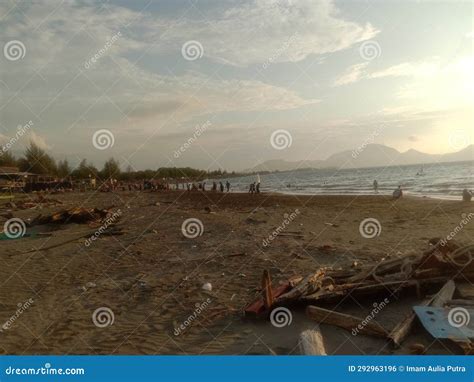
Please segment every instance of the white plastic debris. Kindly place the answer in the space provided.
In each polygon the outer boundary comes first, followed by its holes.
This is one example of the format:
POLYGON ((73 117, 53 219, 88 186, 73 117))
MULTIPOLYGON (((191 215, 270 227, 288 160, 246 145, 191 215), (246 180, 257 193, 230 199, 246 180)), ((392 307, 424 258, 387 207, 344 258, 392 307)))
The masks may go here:
POLYGON ((206 291, 210 291, 208 292, 212 291, 212 284, 210 283, 205 283, 204 285, 203 283, 202 289, 206 291))

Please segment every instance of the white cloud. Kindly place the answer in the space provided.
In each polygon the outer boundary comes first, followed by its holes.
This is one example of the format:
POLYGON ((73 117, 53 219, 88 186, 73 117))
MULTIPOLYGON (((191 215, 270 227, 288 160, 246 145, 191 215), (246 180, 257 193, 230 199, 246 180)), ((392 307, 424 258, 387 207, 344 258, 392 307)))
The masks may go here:
POLYGON ((349 47, 357 43, 374 37, 378 32, 371 24, 362 25, 342 18, 337 8, 332 0, 321 0, 316 2, 309 0, 287 1, 263 0, 254 0, 234 7, 220 14, 210 13, 205 14, 202 21, 183 19, 178 25, 170 21, 166 23, 167 31, 161 36, 162 40, 176 44, 181 44, 189 40, 197 40, 201 42, 207 57, 240 66, 262 63, 272 58, 276 62, 297 62, 312 54, 321 54, 335 52, 349 47))
POLYGON ((359 63, 361 64, 356 64, 349 67, 335 80, 333 86, 339 86, 348 84, 353 83, 358 81, 365 76, 365 70, 368 64, 369 63, 359 63))

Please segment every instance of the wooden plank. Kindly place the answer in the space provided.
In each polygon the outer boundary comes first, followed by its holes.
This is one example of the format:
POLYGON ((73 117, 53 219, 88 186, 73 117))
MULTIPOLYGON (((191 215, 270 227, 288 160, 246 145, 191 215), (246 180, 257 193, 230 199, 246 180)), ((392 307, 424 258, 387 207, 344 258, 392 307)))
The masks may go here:
POLYGON ((262 277, 262 293, 263 301, 265 309, 269 310, 273 305, 274 303, 274 299, 272 291, 272 284, 270 274, 268 270, 264 270, 262 277))
MULTIPOLYGON (((245 317, 249 317, 254 318, 268 314, 268 309, 266 309, 262 298, 259 298, 244 309, 244 313, 245 317)), ((283 284, 276 287, 272 288, 272 294, 274 299, 280 296, 288 291, 291 287, 289 281, 283 284)))
MULTIPOLYGON (((403 341, 410 332, 415 321, 416 316, 415 312, 411 311, 411 312, 405 319, 395 326, 393 330, 390 332, 389 337, 394 345, 398 347, 403 341)), ((449 300, 452 296, 454 292, 455 288, 455 283, 451 280, 444 285, 436 295, 430 298, 424 300, 420 305, 443 306, 445 302, 449 300)))
POLYGON ((466 299, 474 299, 474 287, 472 284, 468 283, 458 283, 457 285, 457 289, 459 294, 461 298, 466 299))
POLYGON ((312 319, 319 323, 334 325, 351 331, 355 329, 360 333, 378 336, 387 338, 389 334, 387 330, 375 321, 369 321, 362 325, 364 318, 361 318, 354 316, 333 311, 310 305, 306 309, 306 314, 312 319))
POLYGON ((300 334, 299 343, 300 353, 304 355, 327 355, 322 335, 318 324, 314 329, 310 330, 305 330, 300 334))

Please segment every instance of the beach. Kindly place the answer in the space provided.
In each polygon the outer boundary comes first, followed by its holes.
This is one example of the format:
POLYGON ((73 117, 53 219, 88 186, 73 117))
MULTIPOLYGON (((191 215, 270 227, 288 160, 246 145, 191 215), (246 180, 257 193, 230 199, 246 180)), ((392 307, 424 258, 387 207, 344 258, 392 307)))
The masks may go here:
MULTIPOLYGON (((298 354, 297 342, 300 331, 315 326, 300 306, 291 307, 292 323, 279 329, 266 320, 251 320, 242 318, 242 310, 259 296, 263 270, 268 270, 275 285, 297 275, 305 276, 323 266, 348 268, 428 249, 430 240, 445 238, 455 231, 452 239, 461 244, 471 243, 474 232, 474 221, 457 228, 474 210, 472 203, 426 198, 407 197, 397 200, 381 195, 346 196, 259 194, 207 192, 160 191, 152 192, 69 193, 50 195, 62 203, 41 208, 17 209, 0 203, 0 224, 13 217, 29 222, 39 214, 46 215, 67 208, 79 206, 102 209, 106 208, 115 213, 111 222, 121 234, 106 234, 99 227, 86 224, 62 224, 42 228, 41 232, 28 228, 25 237, 0 241, 1 264, 0 271, 0 323, 10 323, 0 333, 0 354, 298 354), (376 231, 362 234, 360 227, 365 218, 377 221, 376 231), (187 229, 183 224, 186 220, 194 225, 187 229)), ((328 354, 409 354, 409 345, 418 341, 430 344, 427 354, 450 354, 451 349, 435 340, 420 328, 416 329, 400 349, 393 350, 381 339, 352 334, 346 330, 321 324, 328 354)), ((393 327, 411 311, 411 306, 421 299, 414 292, 402 301, 391 295, 390 303, 376 318, 388 327, 393 327)), ((363 317, 370 312, 374 300, 349 301, 343 310, 363 317)))

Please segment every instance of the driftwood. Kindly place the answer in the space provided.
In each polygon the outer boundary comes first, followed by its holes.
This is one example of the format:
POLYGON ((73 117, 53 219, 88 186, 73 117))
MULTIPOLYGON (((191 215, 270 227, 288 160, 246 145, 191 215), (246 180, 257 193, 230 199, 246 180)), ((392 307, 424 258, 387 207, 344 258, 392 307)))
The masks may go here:
POLYGON ((307 316, 319 323, 334 325, 351 331, 355 329, 362 334, 368 334, 387 338, 389 334, 386 329, 375 321, 367 321, 364 326, 362 323, 365 319, 354 316, 333 311, 310 305, 306 309, 307 316))
POLYGON ((105 209, 103 210, 95 208, 91 209, 81 208, 71 208, 73 209, 63 210, 58 212, 47 216, 40 215, 33 219, 30 225, 55 224, 80 223, 80 224, 87 223, 95 222, 99 223, 107 217, 109 210, 105 209))
MULTIPOLYGON (((395 346, 400 346, 403 341, 410 332, 415 321, 416 314, 412 311, 409 316, 408 316, 402 321, 390 332, 389 337, 395 346)), ((455 290, 455 283, 451 280, 444 285, 436 295, 428 299, 425 299, 420 305, 442 306, 451 298, 455 290)))
POLYGON ((270 274, 268 270, 264 270, 262 278, 262 293, 263 301, 265 309, 269 310, 273 305, 274 301, 272 289, 272 284, 270 276, 270 274))
POLYGON ((301 333, 299 339, 299 343, 300 353, 304 355, 327 355, 327 353, 324 344, 323 338, 318 324, 316 327, 311 330, 306 330, 301 333))

